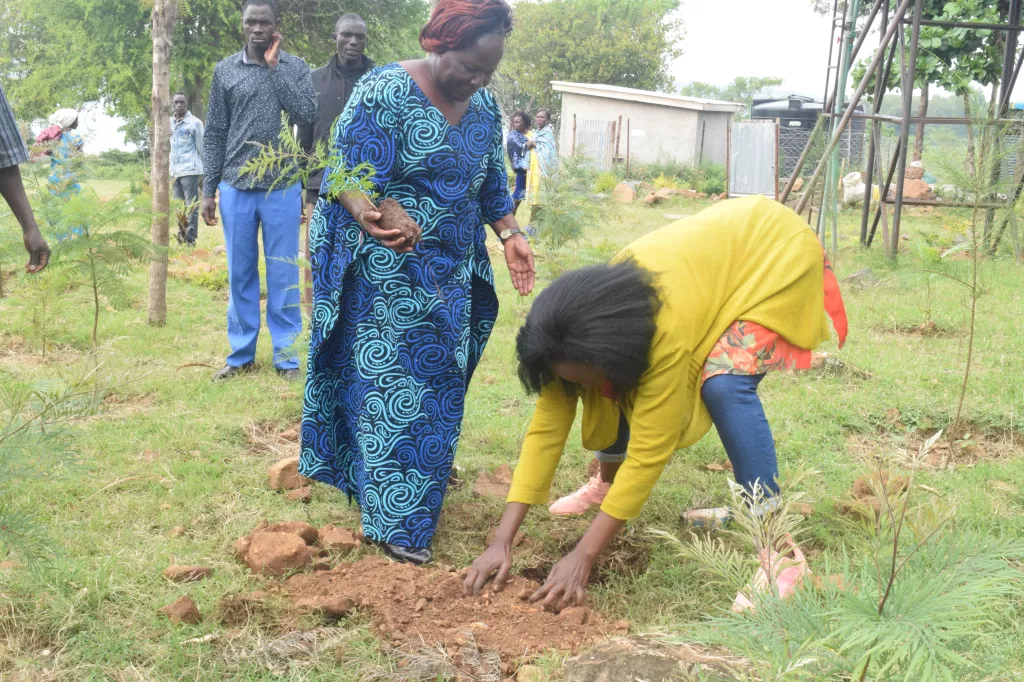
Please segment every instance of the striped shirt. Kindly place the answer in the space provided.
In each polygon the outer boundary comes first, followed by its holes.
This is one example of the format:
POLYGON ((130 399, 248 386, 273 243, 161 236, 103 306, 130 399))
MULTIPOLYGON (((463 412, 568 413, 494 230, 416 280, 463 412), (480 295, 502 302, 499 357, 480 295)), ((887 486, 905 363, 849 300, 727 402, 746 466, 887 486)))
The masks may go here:
POLYGON ((28 154, 12 109, 4 93, 2 86, 0 84, 0 169, 6 168, 24 163, 28 160, 28 154))

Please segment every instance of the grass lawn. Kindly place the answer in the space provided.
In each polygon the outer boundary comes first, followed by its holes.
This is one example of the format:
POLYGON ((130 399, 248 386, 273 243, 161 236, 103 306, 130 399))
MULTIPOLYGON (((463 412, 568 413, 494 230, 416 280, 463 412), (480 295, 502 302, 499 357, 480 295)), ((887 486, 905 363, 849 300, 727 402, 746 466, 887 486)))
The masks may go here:
MULTIPOLYGON (((105 310, 100 321, 101 348, 90 353, 91 309, 83 291, 62 296, 54 346, 44 358, 32 324, 25 283, 0 302, 0 373, 21 380, 47 380, 94 365, 112 386, 105 413, 81 425, 77 442, 82 466, 18 482, 11 494, 42 517, 44 538, 56 551, 50 564, 0 564, 0 680, 281 680, 247 651, 289 629, 316 625, 272 609, 238 626, 223 626, 214 615, 222 598, 266 586, 232 557, 232 544, 264 519, 357 526, 358 513, 338 491, 318 484, 309 505, 293 503, 266 488, 266 466, 297 449, 274 436, 300 419, 302 385, 285 383, 272 371, 269 334, 261 333, 257 373, 219 386, 209 379, 226 354, 226 292, 215 277, 168 281, 168 326, 151 329, 145 322, 146 272, 130 276, 136 304, 126 311, 105 310), (157 610, 187 593, 205 616, 199 625, 174 627, 157 610), (162 569, 173 563, 210 565, 216 571, 210 580, 178 586, 161 578, 162 569), (192 645, 182 641, 216 633, 220 640, 192 645)), ((866 469, 859 456, 898 448, 921 431, 945 426, 955 410, 966 353, 964 291, 953 282, 923 275, 915 244, 949 242, 964 229, 962 215, 906 212, 907 252, 895 266, 847 238, 834 264, 840 278, 870 266, 880 281, 872 287, 844 292, 851 322, 849 343, 837 356, 870 376, 773 375, 762 384, 762 397, 775 434, 783 476, 810 469, 819 473, 804 487, 814 508, 804 540, 813 567, 857 548, 861 539, 832 516, 835 504, 866 469), (921 336, 914 328, 931 319, 939 333, 921 336)), ((985 293, 979 304, 974 366, 965 409, 978 443, 975 456, 946 470, 924 469, 918 480, 957 511, 955 525, 995 536, 1024 534, 1024 426, 1024 292, 1021 267, 1002 259, 980 263, 985 293)), ((590 590, 594 606, 613 620, 628 619, 637 631, 663 629, 684 634, 690 624, 729 607, 733 594, 709 583, 647 530, 681 531, 680 512, 690 507, 722 504, 728 497, 726 475, 704 467, 727 459, 713 432, 697 445, 675 455, 640 518, 629 526, 590 590)), ((469 477, 514 463, 532 408, 515 377, 514 337, 532 301, 513 294, 500 254, 493 261, 503 308, 470 392, 457 462, 469 477)), ((576 249, 537 254, 541 286, 566 269, 607 258, 632 239, 667 222, 665 215, 693 213, 704 203, 679 200, 659 207, 617 207, 605 225, 593 226, 576 249)), ((469 484, 449 496, 435 548, 442 567, 464 567, 475 557, 503 507, 499 500, 474 498, 469 484)), ((342 648, 303 658, 282 677, 297 680, 360 680, 367 666, 383 660, 367 618, 360 614, 341 624, 354 632, 342 648)), ((588 519, 554 519, 538 508, 526 520, 528 547, 517 553, 515 569, 539 577, 584 530, 588 519)), ((1013 604, 985 627, 987 653, 1004 661, 1006 680, 1024 675, 1021 604, 1013 604)), ((591 456, 581 448, 577 432, 571 438, 554 484, 555 496, 581 484, 591 456)), ((198 260, 215 273, 224 270, 221 229, 201 225, 198 260)), ((843 215, 842 233, 853 236, 860 212, 843 215)), ((551 653, 539 662, 555 679, 561 658, 551 653)), ((112 182, 95 182, 100 195, 116 192, 112 182)))

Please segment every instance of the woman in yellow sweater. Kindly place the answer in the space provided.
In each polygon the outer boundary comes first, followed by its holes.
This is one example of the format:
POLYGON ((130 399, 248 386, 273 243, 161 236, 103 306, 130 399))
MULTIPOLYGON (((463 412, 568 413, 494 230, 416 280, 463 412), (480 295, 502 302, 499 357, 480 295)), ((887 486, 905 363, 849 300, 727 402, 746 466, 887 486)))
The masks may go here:
POLYGON ((467 594, 476 594, 496 570, 495 588, 503 586, 512 565, 511 543, 530 506, 548 503, 550 485, 581 401, 583 405, 582 439, 586 449, 626 454, 622 461, 601 462, 600 511, 575 549, 553 567, 546 582, 530 599, 555 607, 581 602, 594 560, 625 522, 637 516, 673 452, 698 442, 715 423, 741 485, 776 490, 777 468, 774 441, 755 389, 766 371, 776 368, 808 368, 812 350, 831 336, 826 309, 843 344, 847 325, 838 285, 816 237, 798 215, 782 205, 760 196, 727 201, 648 234, 631 244, 608 265, 590 267, 563 275, 540 294, 517 338, 520 379, 528 391, 539 395, 495 539, 469 570, 464 586, 467 594))

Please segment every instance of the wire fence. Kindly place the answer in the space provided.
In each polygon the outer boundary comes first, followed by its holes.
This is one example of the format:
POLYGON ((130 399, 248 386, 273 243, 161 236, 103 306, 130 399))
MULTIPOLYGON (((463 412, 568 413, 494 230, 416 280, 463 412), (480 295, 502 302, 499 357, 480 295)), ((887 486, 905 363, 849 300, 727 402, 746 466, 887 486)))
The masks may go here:
MULTIPOLYGON (((792 176, 798 161, 812 135, 812 129, 790 129, 782 126, 779 131, 779 169, 780 177, 787 179, 792 176)), ((848 130, 843 133, 838 148, 841 162, 849 170, 864 170, 866 163, 866 146, 868 137, 864 130, 848 130)), ((819 131, 818 136, 805 161, 800 173, 801 177, 809 178, 825 152, 827 141, 823 132, 819 131)))

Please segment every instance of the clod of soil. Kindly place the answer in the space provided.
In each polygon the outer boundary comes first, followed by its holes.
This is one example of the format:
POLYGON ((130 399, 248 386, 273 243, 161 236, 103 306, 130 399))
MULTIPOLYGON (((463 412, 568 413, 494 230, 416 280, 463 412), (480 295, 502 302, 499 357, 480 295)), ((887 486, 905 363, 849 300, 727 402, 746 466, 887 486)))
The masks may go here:
POLYGON ((281 576, 293 570, 303 568, 310 562, 311 556, 306 542, 298 535, 291 533, 261 531, 253 535, 246 556, 246 561, 251 570, 255 573, 274 576, 281 576))
POLYGON ((482 497, 487 497, 503 499, 507 497, 511 485, 512 477, 512 471, 508 464, 503 464, 492 473, 481 472, 474 483, 473 488, 474 495, 482 497))
POLYGON ((180 598, 171 604, 161 608, 159 612, 167 616, 170 621, 175 624, 181 623, 192 624, 197 624, 202 621, 201 615, 192 599, 186 595, 180 598))
POLYGON ((574 652, 615 629, 600 614, 586 609, 566 609, 571 613, 564 618, 517 598, 518 592, 537 590, 540 585, 514 576, 500 593, 486 592, 478 597, 462 597, 462 577, 457 574, 394 563, 373 555, 354 563, 341 565, 329 572, 296 574, 283 585, 296 606, 318 598, 345 598, 361 606, 373 620, 375 633, 385 640, 422 642, 426 646, 441 646, 455 652, 466 632, 472 632, 481 648, 496 650, 506 660, 515 660, 551 649, 574 652))
POLYGON ((286 494, 287 499, 305 504, 309 504, 311 501, 313 488, 310 486, 306 486, 289 492, 286 494))
POLYGON ((278 436, 282 439, 291 442, 298 442, 300 438, 300 427, 297 425, 279 433, 278 436))
POLYGON ((382 217, 379 223, 380 227, 385 230, 398 230, 407 243, 411 246, 418 244, 422 236, 422 229, 409 215, 399 202, 392 198, 386 198, 379 204, 378 210, 382 217))
POLYGON ((277 491, 285 491, 294 490, 303 487, 306 483, 305 478, 299 475, 298 471, 299 457, 291 457, 282 460, 272 465, 267 469, 268 479, 268 484, 271 489, 277 491))
POLYGON ((723 463, 710 463, 705 466, 705 470, 713 472, 719 472, 732 471, 733 469, 731 462, 727 461, 723 463))
MULTIPOLYGON (((512 545, 515 548, 522 546, 526 539, 526 534, 522 531, 518 531, 513 538, 512 545)), ((493 542, 496 537, 497 528, 493 528, 488 534, 485 539, 485 546, 489 546, 493 542)))
MULTIPOLYGON (((898 495, 906 491, 909 485, 909 480, 906 476, 898 475, 893 476, 887 470, 880 473, 880 480, 882 487, 888 494, 890 498, 898 495)), ((873 476, 863 476, 855 480, 851 488, 851 494, 856 498, 864 500, 875 496, 875 486, 880 482, 873 476)))
POLYGON ((294 602, 295 607, 304 610, 321 612, 326 616, 333 619, 338 619, 348 614, 353 607, 353 602, 349 599, 342 597, 317 597, 298 600, 294 602))
POLYGON ((351 530, 344 528, 338 528, 331 525, 326 525, 320 532, 320 543, 323 548, 331 550, 351 551, 359 547, 360 541, 351 530))
POLYGON ((262 532, 283 533, 289 533, 300 536, 306 544, 313 544, 317 542, 319 535, 317 529, 310 524, 299 521, 290 521, 272 524, 266 527, 262 532))
POLYGON ((235 557, 239 560, 245 562, 248 554, 251 543, 251 536, 245 536, 236 541, 233 550, 235 557))
POLYGON ((187 566, 173 565, 164 570, 163 577, 172 582, 179 583, 183 583, 199 581, 209 577, 213 574, 213 569, 205 566, 187 566))

